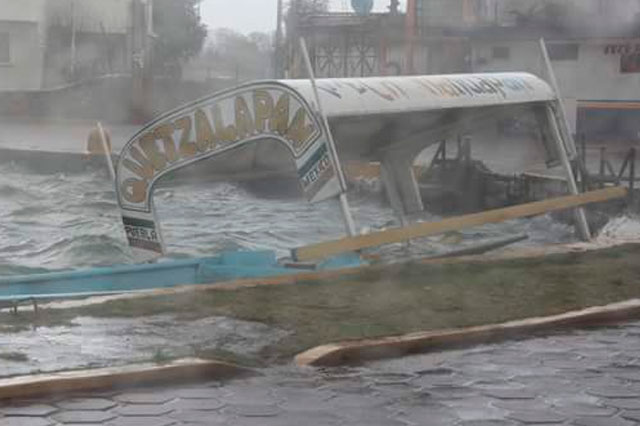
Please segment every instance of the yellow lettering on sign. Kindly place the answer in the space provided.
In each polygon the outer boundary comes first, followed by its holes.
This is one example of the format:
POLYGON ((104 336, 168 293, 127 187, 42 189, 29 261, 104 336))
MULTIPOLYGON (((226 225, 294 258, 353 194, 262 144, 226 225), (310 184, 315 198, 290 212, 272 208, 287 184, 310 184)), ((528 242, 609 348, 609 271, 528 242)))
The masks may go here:
POLYGON ((290 99, 288 94, 284 92, 280 97, 277 102, 270 122, 270 130, 283 136, 286 135, 287 131, 289 127, 289 111, 290 99))
POLYGON ((148 132, 141 137, 139 144, 156 171, 161 171, 166 167, 167 163, 167 159, 165 155, 159 150, 157 145, 155 136, 152 132, 148 132))
POLYGON ((120 188, 122 194, 125 200, 131 203, 140 203, 145 201, 147 195, 147 191, 148 185, 146 181, 130 178, 125 180, 122 184, 120 188))
POLYGON ((175 142, 173 138, 174 128, 171 123, 165 123, 156 128, 154 132, 155 137, 163 142, 164 152, 168 161, 171 163, 173 163, 179 159, 179 157, 175 146, 175 142))
POLYGON ((253 98, 254 102, 255 124, 256 131, 260 133, 265 132, 266 125, 272 114, 274 106, 274 102, 272 96, 266 90, 261 90, 257 91, 254 91, 253 98))
POLYGON ((196 155, 198 151, 196 144, 191 139, 192 120, 190 116, 186 116, 176 120, 174 124, 175 128, 182 131, 179 144, 179 150, 181 157, 186 158, 190 158, 196 155))
POLYGON ((294 150, 297 151, 301 148, 306 140, 310 137, 313 132, 313 126, 309 125, 306 125, 306 121, 307 115, 305 110, 302 106, 296 113, 290 127, 287 132, 287 138, 292 142, 294 150))
POLYGON ((232 125, 226 126, 225 125, 222 118, 222 114, 219 105, 215 104, 212 108, 214 119, 215 130, 218 137, 221 141, 226 142, 232 142, 237 140, 237 132, 235 126, 232 125))
POLYGON ((124 167, 140 177, 144 179, 151 179, 154 174, 154 170, 152 164, 148 160, 135 146, 130 149, 131 156, 140 164, 137 164, 132 161, 125 159, 123 163, 124 167))
POLYGON ((246 101, 243 96, 237 96, 235 99, 235 118, 237 133, 238 138, 242 139, 252 135, 255 131, 255 125, 251 113, 249 109, 246 101))
POLYGON ((204 111, 199 108, 195 113, 196 145, 199 151, 204 152, 210 149, 216 145, 216 136, 211 126, 209 119, 204 111))

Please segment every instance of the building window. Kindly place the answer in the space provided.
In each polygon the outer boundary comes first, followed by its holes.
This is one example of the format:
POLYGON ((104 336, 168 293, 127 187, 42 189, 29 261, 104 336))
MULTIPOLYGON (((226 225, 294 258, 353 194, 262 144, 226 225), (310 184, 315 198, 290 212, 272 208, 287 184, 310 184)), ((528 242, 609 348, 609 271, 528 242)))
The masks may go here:
POLYGON ((510 51, 509 47, 501 46, 494 46, 492 49, 492 58, 495 59, 500 59, 504 60, 510 58, 510 51))
POLYGON ((640 54, 628 54, 626 55, 622 55, 621 58, 620 73, 640 73, 640 54))
POLYGON ((561 44, 548 44, 547 47, 550 59, 555 61, 568 60, 577 60, 578 58, 579 47, 578 44, 568 43, 563 43, 561 44))
POLYGON ((0 63, 10 63, 11 61, 10 34, 7 32, 0 32, 0 63))

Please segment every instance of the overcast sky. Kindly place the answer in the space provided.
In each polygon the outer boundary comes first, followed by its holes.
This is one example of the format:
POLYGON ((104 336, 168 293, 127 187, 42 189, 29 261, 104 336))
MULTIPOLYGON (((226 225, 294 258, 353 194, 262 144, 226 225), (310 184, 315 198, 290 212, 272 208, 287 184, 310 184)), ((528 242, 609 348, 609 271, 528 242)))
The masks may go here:
MULTIPOLYGON (((211 29, 223 27, 230 28, 243 33, 249 33, 253 31, 269 32, 275 30, 276 22, 276 10, 277 0, 203 0, 201 7, 202 18, 211 31, 211 29)), ((351 0, 331 0, 331 6, 332 10, 341 11, 351 11, 350 6, 351 0)), ((389 0, 375 0, 375 10, 384 11, 389 4, 389 0)), ((401 0, 401 5, 404 5, 405 0, 401 0)))

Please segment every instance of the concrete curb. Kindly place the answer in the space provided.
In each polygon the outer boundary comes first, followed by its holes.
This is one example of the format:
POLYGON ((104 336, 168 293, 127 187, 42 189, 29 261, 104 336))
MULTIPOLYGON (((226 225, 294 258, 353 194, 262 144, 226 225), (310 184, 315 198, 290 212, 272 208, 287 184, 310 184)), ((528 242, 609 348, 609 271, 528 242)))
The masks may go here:
POLYGON ((193 381, 204 379, 225 379, 244 374, 254 373, 251 370, 223 362, 198 359, 184 359, 162 365, 152 364, 144 364, 88 370, 83 370, 25 376, 4 379, 0 379, 0 400, 29 398, 68 393, 106 390, 116 388, 128 388, 146 385, 156 385, 168 382, 174 383, 193 381))
POLYGON ((608 325, 640 317, 640 299, 633 300, 545 317, 537 317, 498 324, 457 329, 420 332, 377 339, 343 342, 324 345, 313 348, 296 356, 295 361, 298 366, 334 366, 371 360, 400 357, 414 353, 451 349, 521 337, 534 332, 553 331, 575 327, 608 325))

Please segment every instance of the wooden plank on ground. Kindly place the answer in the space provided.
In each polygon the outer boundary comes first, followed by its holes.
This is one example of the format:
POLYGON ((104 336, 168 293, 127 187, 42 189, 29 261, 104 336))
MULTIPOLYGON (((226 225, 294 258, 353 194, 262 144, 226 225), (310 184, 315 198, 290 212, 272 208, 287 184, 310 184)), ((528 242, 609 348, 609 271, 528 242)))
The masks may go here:
POLYGON ((293 258, 298 261, 307 261, 325 258, 332 255, 388 244, 404 241, 415 238, 429 236, 491 223, 496 223, 518 218, 534 216, 554 211, 577 207, 587 204, 625 197, 628 190, 622 187, 612 187, 580 194, 561 197, 494 210, 461 216, 448 218, 438 222, 422 223, 416 224, 402 228, 398 228, 364 235, 310 245, 292 250, 293 258))
POLYGON ((67 393, 82 393, 119 388, 126 388, 144 385, 173 385, 190 381, 196 381, 206 379, 226 379, 243 374, 254 373, 251 370, 231 364, 212 360, 192 359, 184 359, 170 362, 164 365, 150 364, 111 367, 89 370, 78 370, 0 379, 0 401, 8 399, 21 398, 30 398, 67 393))
POLYGON ((378 359, 386 359, 435 350, 443 350, 468 347, 472 345, 492 343, 512 338, 527 336, 537 332, 554 331, 575 327, 608 325, 636 319, 640 316, 640 299, 633 300, 545 317, 538 317, 512 321, 504 323, 455 329, 417 332, 399 336, 384 337, 376 339, 343 342, 327 344, 313 348, 296 356, 296 363, 301 366, 336 366, 378 359))

